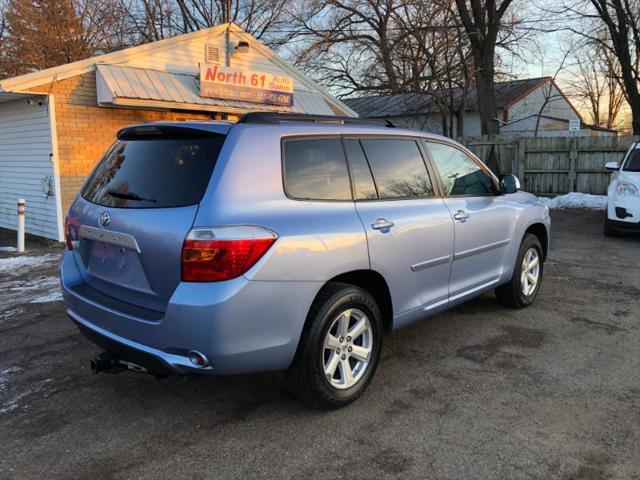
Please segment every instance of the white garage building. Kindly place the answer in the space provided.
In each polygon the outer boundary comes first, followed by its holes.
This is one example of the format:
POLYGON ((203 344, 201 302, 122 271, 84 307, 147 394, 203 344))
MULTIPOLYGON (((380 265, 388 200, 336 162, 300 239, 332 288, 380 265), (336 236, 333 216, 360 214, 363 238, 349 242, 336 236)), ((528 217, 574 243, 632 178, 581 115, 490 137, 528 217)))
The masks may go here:
POLYGON ((53 143, 51 115, 46 97, 26 95, 22 96, 0 93, 0 227, 15 229, 17 222, 17 200, 22 197, 26 200, 29 210, 28 232, 53 239, 60 239, 62 235, 62 226, 58 220, 60 208, 60 196, 54 193, 59 189, 58 180, 55 170, 56 164, 52 161, 53 143))

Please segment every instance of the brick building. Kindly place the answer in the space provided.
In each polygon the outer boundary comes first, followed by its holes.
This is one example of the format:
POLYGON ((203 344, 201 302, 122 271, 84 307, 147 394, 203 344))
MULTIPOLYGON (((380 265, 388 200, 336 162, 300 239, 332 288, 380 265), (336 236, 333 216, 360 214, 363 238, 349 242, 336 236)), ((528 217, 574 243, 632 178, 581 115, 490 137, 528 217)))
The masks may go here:
POLYGON ((235 24, 215 27, 0 81, 0 227, 16 229, 16 200, 24 197, 27 202, 27 232, 62 241, 64 216, 85 178, 121 128, 134 123, 169 120, 236 119, 245 112, 263 110, 356 116, 355 112, 325 91, 235 24), (199 82, 203 71, 207 82, 199 82))

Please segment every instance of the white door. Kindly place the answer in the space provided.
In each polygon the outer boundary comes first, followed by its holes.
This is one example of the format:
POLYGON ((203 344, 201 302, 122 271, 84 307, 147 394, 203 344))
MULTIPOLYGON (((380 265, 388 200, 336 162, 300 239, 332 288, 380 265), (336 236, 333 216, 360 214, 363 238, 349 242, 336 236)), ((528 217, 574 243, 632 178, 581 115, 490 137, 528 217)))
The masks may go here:
POLYGON ((26 232, 53 239, 59 240, 58 212, 53 164, 51 160, 52 148, 51 123, 49 117, 46 97, 30 97, 0 103, 0 227, 15 230, 17 226, 17 202, 21 197, 26 200, 27 213, 26 218, 26 232))

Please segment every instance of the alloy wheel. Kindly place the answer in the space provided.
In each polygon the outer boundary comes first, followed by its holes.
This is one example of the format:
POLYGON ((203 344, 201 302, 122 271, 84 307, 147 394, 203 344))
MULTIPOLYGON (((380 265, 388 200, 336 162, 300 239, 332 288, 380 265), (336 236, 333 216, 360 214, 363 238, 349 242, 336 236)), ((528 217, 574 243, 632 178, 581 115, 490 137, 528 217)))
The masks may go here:
POLYGON ((537 249, 533 248, 529 248, 526 252, 523 259, 521 270, 521 285, 522 293, 527 297, 531 296, 535 291, 539 282, 540 276, 540 258, 537 249))
POLYGON ((373 346, 373 332, 369 318, 363 311, 356 308, 350 308, 336 316, 326 334, 322 351, 322 360, 325 377, 332 387, 339 389, 347 389, 356 384, 363 376, 370 362, 373 346))

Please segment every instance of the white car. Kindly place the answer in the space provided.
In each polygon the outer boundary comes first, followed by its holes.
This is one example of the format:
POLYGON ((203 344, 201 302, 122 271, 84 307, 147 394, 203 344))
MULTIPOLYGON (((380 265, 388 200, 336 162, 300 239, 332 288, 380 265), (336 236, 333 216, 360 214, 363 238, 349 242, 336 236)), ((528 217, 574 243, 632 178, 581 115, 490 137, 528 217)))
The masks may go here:
POLYGON ((614 171, 608 190, 608 198, 604 231, 605 236, 616 236, 623 231, 633 231, 640 232, 640 142, 635 142, 629 148, 621 164, 614 162, 609 162, 604 166, 608 170, 614 171))

